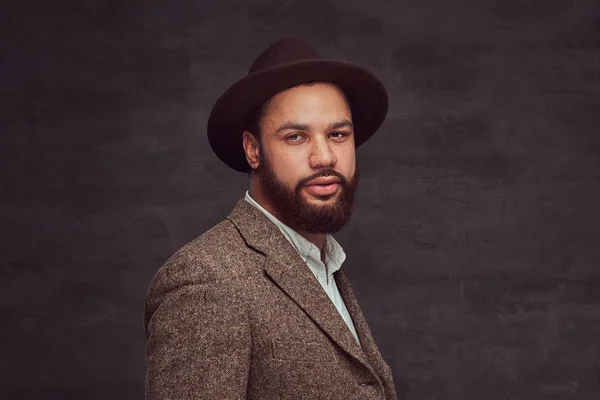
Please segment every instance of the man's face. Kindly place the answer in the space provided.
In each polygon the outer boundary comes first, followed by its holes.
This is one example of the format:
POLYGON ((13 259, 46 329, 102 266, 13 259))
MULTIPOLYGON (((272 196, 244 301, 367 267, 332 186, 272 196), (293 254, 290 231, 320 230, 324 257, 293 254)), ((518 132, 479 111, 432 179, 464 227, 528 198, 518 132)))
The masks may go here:
POLYGON ((312 233, 334 233, 343 227, 351 217, 355 190, 359 175, 355 160, 355 144, 351 113, 343 93, 335 86, 324 82, 292 88, 276 95, 264 116, 261 127, 260 163, 257 171, 261 188, 274 208, 279 219, 291 228, 312 233), (336 180, 332 185, 314 185, 321 180, 336 180))

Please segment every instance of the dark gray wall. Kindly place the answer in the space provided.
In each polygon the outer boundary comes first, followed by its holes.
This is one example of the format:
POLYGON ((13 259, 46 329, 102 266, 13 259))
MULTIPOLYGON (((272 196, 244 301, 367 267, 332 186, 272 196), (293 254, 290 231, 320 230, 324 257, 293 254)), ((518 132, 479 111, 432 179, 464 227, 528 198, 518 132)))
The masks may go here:
POLYGON ((599 6, 595 0, 566 1, 498 0, 364 2, 359 0, 118 2, 89 0, 3 6, 1 77, 1 219, 0 398, 127 399, 142 397, 144 366, 143 302, 151 277, 174 251, 225 217, 246 188, 247 176, 228 169, 211 152, 205 134, 206 117, 219 93, 244 74, 256 55, 277 37, 300 33, 324 55, 349 59, 372 69, 389 88, 390 115, 378 134, 357 151, 363 174, 353 221, 336 236, 348 253, 347 269, 384 356, 392 366, 401 392, 409 391, 409 399, 599 399, 600 388, 600 142, 598 128, 600 103, 599 6))

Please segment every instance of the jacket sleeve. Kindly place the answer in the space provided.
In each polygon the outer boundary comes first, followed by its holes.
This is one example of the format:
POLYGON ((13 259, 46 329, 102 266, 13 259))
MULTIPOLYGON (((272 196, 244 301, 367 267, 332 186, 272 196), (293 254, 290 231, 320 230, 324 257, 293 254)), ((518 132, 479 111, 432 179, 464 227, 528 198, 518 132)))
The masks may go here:
POLYGON ((244 303, 240 296, 224 282, 216 280, 193 279, 186 272, 185 258, 180 257, 172 260, 158 272, 150 286, 146 300, 145 319, 147 341, 146 346, 146 373, 145 396, 149 400, 178 399, 245 399, 249 371, 251 344, 249 325, 244 303))

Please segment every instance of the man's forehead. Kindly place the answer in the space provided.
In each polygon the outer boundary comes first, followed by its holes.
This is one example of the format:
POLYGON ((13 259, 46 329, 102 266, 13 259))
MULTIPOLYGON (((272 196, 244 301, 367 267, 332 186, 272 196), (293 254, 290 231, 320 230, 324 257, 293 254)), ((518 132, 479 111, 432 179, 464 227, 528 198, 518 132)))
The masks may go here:
POLYGON ((317 83, 314 83, 298 85, 280 92, 273 96, 268 102, 269 106, 280 108, 287 108, 287 104, 294 103, 304 100, 309 101, 319 99, 330 102, 335 103, 343 102, 348 107, 348 101, 344 92, 337 86, 330 83, 322 82, 317 83))
POLYGON ((269 101, 265 111, 278 119, 299 119, 303 117, 305 112, 309 112, 313 115, 321 115, 326 118, 343 119, 341 118, 351 119, 351 112, 349 103, 342 91, 334 87, 331 88, 336 92, 327 90, 325 91, 310 91, 282 92, 275 96, 269 101))

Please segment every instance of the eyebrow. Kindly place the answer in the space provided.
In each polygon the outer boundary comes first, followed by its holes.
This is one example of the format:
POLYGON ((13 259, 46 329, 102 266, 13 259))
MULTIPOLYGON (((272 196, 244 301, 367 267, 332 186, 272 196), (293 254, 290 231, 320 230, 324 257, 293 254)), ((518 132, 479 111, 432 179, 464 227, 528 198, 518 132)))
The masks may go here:
MULTIPOLYGON (((302 124, 293 122, 286 122, 277 129, 275 133, 278 134, 286 130, 295 130, 310 131, 311 129, 310 125, 306 124, 302 124)), ((347 119, 332 123, 328 126, 327 130, 332 130, 344 128, 353 128, 353 125, 351 121, 347 119)))

